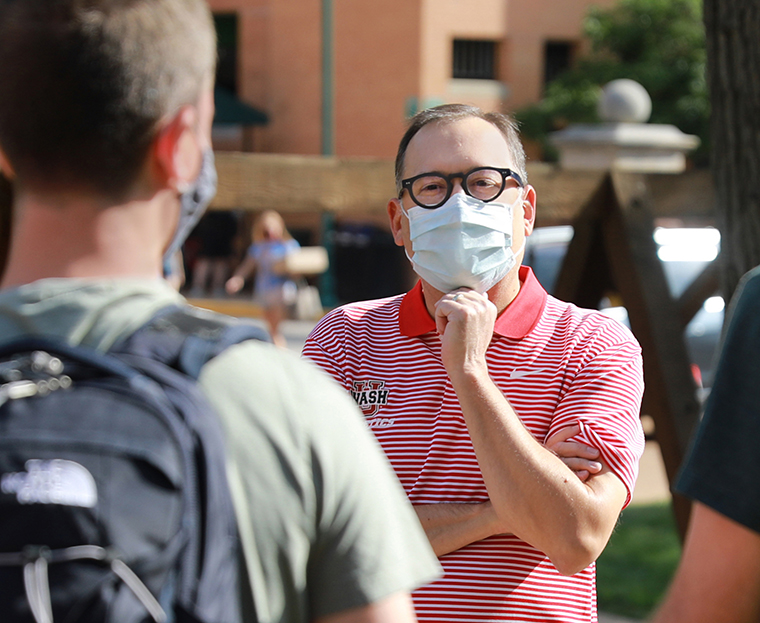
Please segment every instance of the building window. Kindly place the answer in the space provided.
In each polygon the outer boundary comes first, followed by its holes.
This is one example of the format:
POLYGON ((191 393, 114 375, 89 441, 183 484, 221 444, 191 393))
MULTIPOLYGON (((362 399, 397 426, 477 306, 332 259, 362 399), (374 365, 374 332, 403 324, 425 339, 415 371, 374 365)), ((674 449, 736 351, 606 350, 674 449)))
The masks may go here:
POLYGON ((574 44, 567 42, 545 42, 544 69, 544 87, 548 84, 562 73, 570 68, 572 61, 574 44))
POLYGON ((453 79, 475 79, 496 80, 496 42, 484 40, 469 40, 455 39, 453 43, 453 79))
POLYGON ((216 85, 226 89, 232 93, 237 95, 237 35, 238 27, 236 14, 214 14, 214 20, 217 36, 217 44, 218 60, 216 74, 216 85))

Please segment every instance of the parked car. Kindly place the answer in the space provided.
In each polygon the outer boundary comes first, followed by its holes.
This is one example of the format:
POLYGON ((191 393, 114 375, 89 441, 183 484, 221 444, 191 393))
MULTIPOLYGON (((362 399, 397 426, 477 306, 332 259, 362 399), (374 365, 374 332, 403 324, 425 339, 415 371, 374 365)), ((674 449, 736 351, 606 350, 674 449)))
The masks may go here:
MULTIPOLYGON (((654 231, 654 238, 672 296, 677 299, 708 264, 717 257, 720 247, 720 232, 714 228, 659 228, 654 231)), ((722 297, 714 296, 707 299, 685 329, 685 340, 693 374, 702 398, 706 396, 713 382, 716 352, 722 330, 725 303, 722 297)), ((532 267, 538 279, 547 291, 553 292, 562 262, 573 234, 572 226, 537 228, 527 240, 524 263, 532 267)), ((602 312, 629 326, 627 310, 623 307, 611 306, 608 301, 601 301, 600 306, 602 312)))

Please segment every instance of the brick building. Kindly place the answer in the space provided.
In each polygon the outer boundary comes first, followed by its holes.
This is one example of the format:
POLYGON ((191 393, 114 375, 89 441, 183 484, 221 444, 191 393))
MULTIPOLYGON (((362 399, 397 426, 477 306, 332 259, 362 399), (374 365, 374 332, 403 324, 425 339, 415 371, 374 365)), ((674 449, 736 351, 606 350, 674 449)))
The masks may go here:
POLYGON ((513 110, 540 99, 545 82, 570 64, 582 45, 581 30, 582 19, 590 4, 610 6, 614 0, 363 0, 208 0, 217 22, 220 44, 219 84, 246 103, 266 113, 269 122, 266 126, 230 127, 216 131, 217 147, 271 152, 309 154, 332 153, 341 156, 393 157, 406 117, 424 107, 446 102, 470 102, 492 110, 513 110), (323 72, 323 10, 326 6, 333 38, 324 48, 332 51, 331 71, 323 72), (332 114, 323 119, 323 88, 326 81, 333 84, 332 114), (332 128, 330 143, 323 143, 323 126, 332 128))

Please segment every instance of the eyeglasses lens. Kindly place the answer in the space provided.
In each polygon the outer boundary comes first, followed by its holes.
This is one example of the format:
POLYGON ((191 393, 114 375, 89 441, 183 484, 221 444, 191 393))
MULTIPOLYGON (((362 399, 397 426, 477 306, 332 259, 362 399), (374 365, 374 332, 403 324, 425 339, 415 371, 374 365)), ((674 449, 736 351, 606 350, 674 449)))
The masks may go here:
POLYGON ((491 169, 482 169, 473 171, 466 176, 466 185, 468 193, 472 196, 483 201, 489 201, 494 199, 501 193, 504 181, 504 178, 499 171, 491 169))
POLYGON ((446 196, 449 182, 444 177, 432 175, 419 178, 413 182, 411 189, 413 198, 419 205, 426 206, 434 206, 441 203, 446 196))

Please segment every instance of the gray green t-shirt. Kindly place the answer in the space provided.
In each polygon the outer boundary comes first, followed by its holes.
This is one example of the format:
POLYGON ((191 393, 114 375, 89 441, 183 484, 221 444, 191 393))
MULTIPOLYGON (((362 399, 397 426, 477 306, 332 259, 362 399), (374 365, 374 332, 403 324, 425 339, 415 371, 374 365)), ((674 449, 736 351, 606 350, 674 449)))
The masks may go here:
MULTIPOLYGON (((409 591, 434 579, 441 572, 415 514, 373 436, 367 430, 351 399, 319 370, 292 354, 263 343, 247 342, 230 348, 203 368, 199 383, 221 418, 227 436, 228 472, 258 622, 299 622, 371 603, 399 591, 409 591)), ((7 340, 30 334, 42 334, 104 350, 139 327, 164 306, 187 303, 162 280, 93 280, 51 279, 0 292, 0 339, 7 340)))

